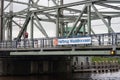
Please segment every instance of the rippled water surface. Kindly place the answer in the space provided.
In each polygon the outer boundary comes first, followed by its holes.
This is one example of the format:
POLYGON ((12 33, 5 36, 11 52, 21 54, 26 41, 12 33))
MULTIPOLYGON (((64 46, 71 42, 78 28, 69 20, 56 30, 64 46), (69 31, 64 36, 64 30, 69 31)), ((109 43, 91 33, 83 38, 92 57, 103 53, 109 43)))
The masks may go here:
POLYGON ((69 73, 63 74, 57 74, 47 75, 43 75, 29 76, 0 76, 0 80, 120 80, 120 70, 119 72, 115 72, 105 73, 75 73, 67 74, 69 73))
POLYGON ((112 72, 106 73, 90 73, 92 74, 88 73, 79 73, 73 74, 73 80, 120 80, 120 71, 116 72, 112 72))

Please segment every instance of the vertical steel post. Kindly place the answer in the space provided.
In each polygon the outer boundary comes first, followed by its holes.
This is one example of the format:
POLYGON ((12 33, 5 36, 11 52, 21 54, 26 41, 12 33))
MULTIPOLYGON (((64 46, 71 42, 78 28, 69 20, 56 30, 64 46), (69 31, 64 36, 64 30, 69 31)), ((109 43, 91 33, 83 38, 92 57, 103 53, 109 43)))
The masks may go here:
POLYGON ((111 28, 110 30, 111 24, 111 17, 109 15, 107 19, 108 19, 108 27, 109 25, 108 30, 108 44, 112 43, 110 34, 111 32, 111 28))
POLYGON ((87 19, 88 31, 88 35, 91 35, 91 5, 89 3, 87 7, 87 12, 88 16, 87 19))
POLYGON ((33 21, 34 17, 35 16, 31 16, 31 41, 33 38, 34 34, 33 30, 34 32, 34 24, 33 26, 34 22, 34 19, 33 21))
POLYGON ((108 21, 109 28, 108 29, 108 33, 111 33, 110 26, 111 28, 111 17, 109 15, 108 18, 107 17, 108 21))
POLYGON ((98 36, 99 40, 98 38, 99 45, 100 47, 101 43, 101 36, 98 36))
POLYGON ((6 24, 8 20, 6 19, 8 18, 4 18, 3 21, 3 42, 5 39, 5 33, 6 35, 5 30, 6 24))
POLYGON ((65 34, 64 35, 66 36, 68 32, 68 22, 66 22, 65 25, 65 34))
POLYGON ((34 24, 33 26, 34 22, 34 16, 32 14, 31 19, 31 35, 32 47, 34 47, 33 36, 34 38, 34 24))
POLYGON ((12 42, 12 12, 10 12, 10 17, 9 22, 10 34, 9 38, 12 42))
POLYGON ((13 0, 11 0, 11 2, 9 12, 9 18, 8 23, 7 27, 8 25, 8 30, 7 39, 11 41, 12 41, 12 20, 13 16, 12 18, 13 12, 13 0))
POLYGON ((86 34, 86 30, 85 23, 87 22, 84 22, 83 25, 83 36, 87 35, 86 34))
POLYGON ((59 18, 60 14, 58 13, 60 13, 60 9, 57 9, 56 14, 57 12, 56 21, 56 37, 59 37, 59 21, 60 23, 59 18))
POLYGON ((4 0, 0 0, 0 41, 4 40, 3 39, 3 12, 4 4, 4 0))
MULTIPOLYGON (((60 28, 61 30, 60 35, 61 37, 64 36, 64 21, 60 21, 60 28)), ((60 9, 60 17, 63 17, 63 9, 60 9)), ((60 5, 63 5, 63 0, 60 0, 60 5)))

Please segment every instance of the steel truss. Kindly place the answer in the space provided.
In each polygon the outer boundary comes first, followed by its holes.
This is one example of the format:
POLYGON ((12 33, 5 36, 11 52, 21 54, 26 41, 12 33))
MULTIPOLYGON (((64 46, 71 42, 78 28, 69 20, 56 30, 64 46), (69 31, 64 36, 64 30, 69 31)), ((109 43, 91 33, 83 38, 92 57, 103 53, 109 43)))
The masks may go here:
POLYGON ((7 35, 7 39, 10 40, 14 39, 13 38, 12 35, 13 28, 13 24, 14 24, 20 28, 22 29, 19 32, 18 36, 16 36, 17 40, 21 39, 22 35, 23 35, 27 28, 29 23, 31 23, 31 37, 29 38, 33 39, 34 37, 33 32, 34 34, 34 27, 37 27, 43 35, 47 38, 49 38, 47 31, 45 30, 43 24, 42 26, 41 21, 56 23, 56 37, 69 37, 72 35, 76 35, 81 32, 79 32, 81 28, 83 28, 83 32, 82 35, 91 35, 92 32, 95 36, 95 32, 91 29, 91 20, 100 19, 101 19, 108 29, 108 33, 114 33, 114 31, 111 27, 111 19, 115 17, 120 17, 120 11, 119 13, 120 7, 119 8, 120 0, 85 0, 71 3, 65 4, 64 5, 64 0, 58 0, 61 2, 57 3, 57 0, 51 0, 51 2, 53 2, 55 6, 41 6, 39 3, 43 0, 29 0, 26 2, 22 2, 22 0, 17 0, 19 1, 13 0, 0 0, 0 41, 6 40, 5 39, 5 35, 7 35), (28 7, 20 11, 16 12, 12 10, 12 8, 14 4, 20 4, 28 6, 28 7), (116 11, 101 11, 95 6, 97 5, 101 6, 105 8, 109 8, 116 11), (23 25, 18 24, 18 22, 14 20, 16 18, 22 18, 26 21, 23 24, 23 25), (69 26, 66 26, 70 23, 74 23, 73 24, 71 31, 67 31, 66 28, 69 26), (85 6, 81 8, 83 9, 75 9, 71 7, 80 6, 85 6), (70 13, 70 12, 74 12, 75 16, 67 14, 65 14, 66 11, 70 13), (11 7, 11 9, 10 11, 6 11, 7 7, 11 7), (43 15, 46 17, 44 18, 42 18, 38 16, 43 15), (5 34, 5 30, 7 27, 7 30, 8 34, 5 34), (8 3, 5 7, 4 5, 6 1, 8 3), (87 31, 85 31, 85 27, 87 26, 87 31), (117 5, 112 5, 115 4, 117 5), (108 21, 105 20, 107 19, 108 21))

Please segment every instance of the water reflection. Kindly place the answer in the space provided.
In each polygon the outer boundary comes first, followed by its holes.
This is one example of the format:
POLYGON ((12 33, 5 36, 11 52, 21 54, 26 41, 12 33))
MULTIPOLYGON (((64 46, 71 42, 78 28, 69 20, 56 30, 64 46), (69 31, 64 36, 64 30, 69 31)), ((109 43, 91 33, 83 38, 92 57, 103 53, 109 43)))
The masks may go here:
POLYGON ((120 80, 120 71, 116 72, 112 72, 106 73, 79 73, 73 74, 73 80, 120 80))
POLYGON ((63 74, 56 74, 52 75, 54 74, 50 75, 35 75, 33 76, 34 75, 30 76, 0 76, 0 80, 72 80, 71 75, 69 74, 65 74, 61 73, 63 74))
POLYGON ((97 73, 92 73, 91 78, 94 80, 120 80, 120 71, 116 72, 112 72, 108 73, 98 73, 96 74, 97 73))
POLYGON ((63 74, 58 74, 44 75, 30 76, 0 76, 0 80, 120 80, 120 70, 119 72, 115 72, 105 73, 79 73, 65 74, 61 73, 63 74))
POLYGON ((90 79, 91 75, 91 73, 75 73, 71 76, 73 76, 73 80, 85 80, 90 79))

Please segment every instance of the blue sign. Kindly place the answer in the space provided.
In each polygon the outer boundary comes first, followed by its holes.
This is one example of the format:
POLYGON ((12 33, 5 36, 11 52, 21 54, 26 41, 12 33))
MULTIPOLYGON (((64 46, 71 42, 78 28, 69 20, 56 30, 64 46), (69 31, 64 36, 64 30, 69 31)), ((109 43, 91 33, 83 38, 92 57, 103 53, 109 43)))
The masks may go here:
POLYGON ((64 45, 77 44, 91 44, 91 37, 82 37, 78 38, 72 38, 58 39, 54 39, 53 41, 54 45, 64 45))

